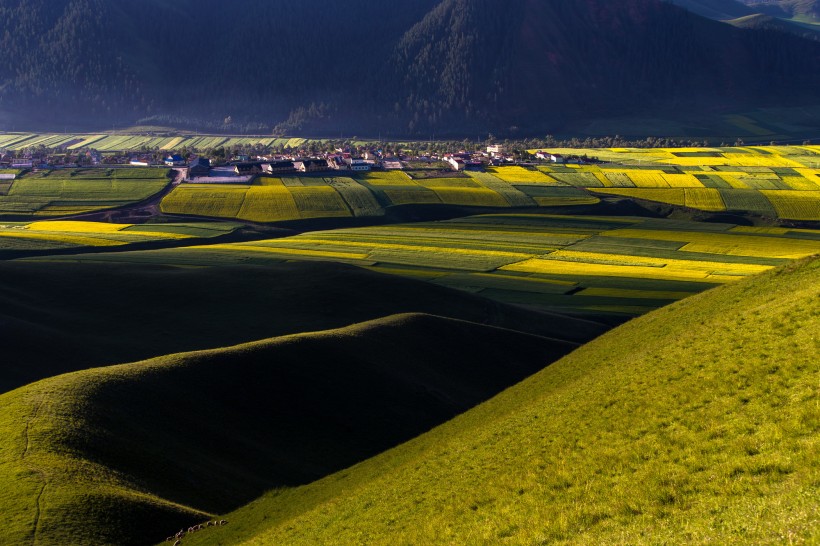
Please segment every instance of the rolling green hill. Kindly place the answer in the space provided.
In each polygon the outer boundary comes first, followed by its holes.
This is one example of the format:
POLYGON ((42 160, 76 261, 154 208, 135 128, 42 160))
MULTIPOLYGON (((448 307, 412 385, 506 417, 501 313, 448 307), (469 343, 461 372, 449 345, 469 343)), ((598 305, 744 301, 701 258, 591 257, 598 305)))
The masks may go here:
POLYGON ((332 331, 295 335, 218 350, 172 355, 138 363, 84 371, 47 379, 0 396, 0 508, 5 520, 0 529, 0 544, 147 544, 208 517, 209 513, 229 510, 248 502, 270 488, 305 484, 403 442, 471 407, 538 370, 572 348, 573 344, 473 323, 420 314, 404 314, 332 331))
POLYGON ((3 357, 0 363, 0 393, 42 378, 80 369, 132 361, 182 351, 220 347, 287 334, 335 328, 399 313, 421 312, 472 321, 580 343, 599 335, 607 328, 598 323, 512 307, 469 294, 421 282, 373 272, 341 264, 317 263, 266 263, 265 267, 250 266, 178 268, 139 264, 97 264, 0 262, 0 326, 3 336, 3 357))
POLYGON ((619 327, 488 402, 421 437, 366 462, 305 487, 275 491, 227 516, 229 526, 201 531, 185 539, 185 544, 507 544, 814 543, 819 539, 817 493, 820 482, 820 421, 817 390, 820 319, 820 259, 801 261, 760 276, 684 300, 619 327))

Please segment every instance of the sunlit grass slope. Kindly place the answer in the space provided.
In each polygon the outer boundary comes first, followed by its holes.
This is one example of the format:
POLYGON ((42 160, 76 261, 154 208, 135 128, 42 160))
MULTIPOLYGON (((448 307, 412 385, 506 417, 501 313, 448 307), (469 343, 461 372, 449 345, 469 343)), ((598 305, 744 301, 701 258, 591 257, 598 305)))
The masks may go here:
POLYGON ((228 516, 230 526, 195 534, 186 544, 759 544, 816 543, 819 539, 817 492, 820 488, 820 418, 818 393, 820 341, 820 260, 801 262, 686 299, 617 328, 476 409, 397 449, 306 487, 274 492, 228 516))
POLYGON ((60 373, 98 366, 122 363, 182 351, 221 347, 280 335, 336 328, 397 313, 420 312, 462 319, 578 342, 585 342, 606 330, 601 324, 521 309, 450 289, 341 264, 317 263, 286 263, 251 266, 177 268, 140 264, 91 264, 0 262, 0 325, 3 344, 0 366, 0 393, 60 373))
POLYGON ((87 370, 43 380, 0 396, 0 512, 5 516, 0 535, 1 544, 146 544, 160 540, 219 511, 226 511, 248 502, 270 488, 311 482, 416 436, 534 373, 572 348, 569 343, 478 324, 422 314, 402 314, 337 330, 290 336, 223 349, 167 356, 139 363, 87 370))

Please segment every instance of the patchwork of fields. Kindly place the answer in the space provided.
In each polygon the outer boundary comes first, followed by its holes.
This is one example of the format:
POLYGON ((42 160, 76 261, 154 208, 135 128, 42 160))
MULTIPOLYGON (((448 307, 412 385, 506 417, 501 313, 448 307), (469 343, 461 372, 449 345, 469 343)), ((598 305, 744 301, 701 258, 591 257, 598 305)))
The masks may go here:
POLYGON ((602 312, 637 315, 714 286, 763 272, 790 260, 820 253, 820 230, 762 228, 645 218, 568 216, 525 214, 492 214, 445 221, 313 232, 285 238, 230 244, 209 245, 136 253, 101 254, 86 258, 93 261, 144 262, 178 265, 201 265, 312 260, 333 261, 354 264, 385 273, 405 276, 473 292, 499 301, 588 313, 602 312))
POLYGON ((766 217, 791 220, 820 221, 820 146, 767 147, 664 149, 555 150, 555 153, 591 156, 610 163, 598 165, 571 165, 539 166, 539 170, 555 180, 599 194, 636 198, 712 212, 723 211, 749 212, 766 217))
POLYGON ((38 171, 22 175, 14 180, 4 189, 0 185, 0 216, 15 217, 29 216, 44 217, 57 217, 118 207, 141 201, 161 191, 170 184, 168 169, 156 168, 127 168, 123 169, 87 169, 38 171))

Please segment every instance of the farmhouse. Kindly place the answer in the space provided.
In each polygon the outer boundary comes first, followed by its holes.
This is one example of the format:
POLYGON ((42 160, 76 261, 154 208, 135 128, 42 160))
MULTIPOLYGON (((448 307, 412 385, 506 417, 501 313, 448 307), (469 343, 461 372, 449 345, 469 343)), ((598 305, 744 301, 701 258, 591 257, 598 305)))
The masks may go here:
POLYGON ((466 166, 465 160, 460 158, 454 157, 450 157, 445 159, 446 162, 450 164, 451 168, 455 171, 463 171, 466 166))
POLYGON ((170 167, 177 166, 181 166, 185 165, 185 161, 182 156, 175 154, 167 156, 164 160, 165 165, 170 167))
POLYGON ((360 172, 365 172, 371 170, 371 164, 367 161, 359 159, 351 159, 349 165, 351 171, 360 172))
POLYGON ((270 161, 272 162, 262 164, 262 172, 269 174, 281 174, 292 173, 296 171, 293 161, 270 161))
POLYGON ((13 159, 11 165, 12 168, 32 168, 34 164, 31 159, 13 159))
POLYGON ((244 162, 242 163, 238 163, 234 165, 234 170, 236 174, 241 176, 246 175, 260 174, 263 171, 262 167, 262 163, 258 162, 244 162))
POLYGON ((400 160, 396 158, 389 158, 384 160, 383 165, 384 169, 389 170, 402 170, 403 166, 400 160))
POLYGON ((305 173, 308 172, 320 172, 329 170, 330 168, 327 160, 323 159, 305 159, 293 162, 296 171, 305 173))
POLYGON ((559 154, 555 154, 547 151, 539 150, 536 154, 536 158, 539 159, 554 162, 552 163, 562 164, 567 162, 563 155, 559 154))
POLYGON ((198 157, 189 163, 188 174, 188 178, 203 177, 207 177, 210 173, 210 161, 206 158, 198 157))
POLYGON ((149 162, 143 159, 133 159, 128 163, 132 166, 139 167, 147 167, 149 166, 149 162))
POLYGON ((12 173, 13 174, 0 174, 0 180, 13 180, 16 178, 16 174, 12 173))

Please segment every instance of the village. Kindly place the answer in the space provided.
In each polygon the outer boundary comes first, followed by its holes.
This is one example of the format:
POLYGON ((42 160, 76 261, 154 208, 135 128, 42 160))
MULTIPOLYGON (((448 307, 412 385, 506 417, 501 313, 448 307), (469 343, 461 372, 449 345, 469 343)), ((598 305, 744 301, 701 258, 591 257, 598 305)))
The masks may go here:
POLYGON ((454 152, 426 155, 386 153, 376 146, 346 146, 319 153, 314 150, 297 149, 274 153, 268 151, 235 150, 227 155, 222 149, 215 153, 212 149, 200 154, 185 150, 162 153, 156 151, 105 153, 92 149, 75 151, 63 149, 44 149, 13 152, 0 150, 0 169, 36 170, 51 170, 65 168, 169 167, 186 169, 186 180, 201 183, 243 183, 258 175, 282 175, 346 171, 352 173, 376 170, 400 170, 419 168, 458 172, 468 170, 482 170, 490 166, 544 164, 582 164, 598 162, 593 158, 575 156, 565 157, 560 154, 539 150, 534 154, 510 149, 504 145, 494 144, 478 151, 461 150, 454 152))

